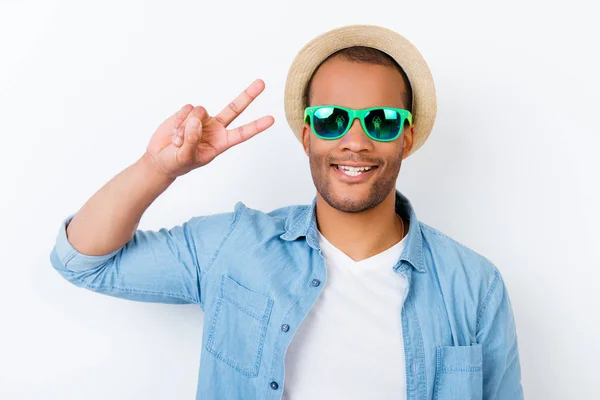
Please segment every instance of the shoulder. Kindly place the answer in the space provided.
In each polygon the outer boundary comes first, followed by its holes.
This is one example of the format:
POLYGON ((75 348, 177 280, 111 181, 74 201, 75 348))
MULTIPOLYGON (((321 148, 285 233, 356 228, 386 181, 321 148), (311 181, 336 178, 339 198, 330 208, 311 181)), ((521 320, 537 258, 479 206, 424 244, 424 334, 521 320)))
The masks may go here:
POLYGON ((503 286, 502 276, 496 265, 488 258, 442 232, 422 222, 419 222, 424 241, 424 252, 429 265, 434 269, 442 286, 447 285, 452 286, 453 291, 477 293, 478 302, 483 302, 494 291, 503 286))
POLYGON ((229 217, 231 224, 231 230, 244 234, 253 234, 259 236, 272 236, 276 234, 282 234, 300 220, 310 210, 310 206, 301 204, 289 205, 266 211, 250 207, 240 201, 235 204, 234 210, 229 217))
POLYGON ((494 274, 497 269, 495 264, 486 257, 446 234, 422 222, 419 222, 425 243, 424 245, 431 248, 430 250, 448 258, 453 261, 457 261, 467 263, 471 269, 474 269, 486 274, 494 274))

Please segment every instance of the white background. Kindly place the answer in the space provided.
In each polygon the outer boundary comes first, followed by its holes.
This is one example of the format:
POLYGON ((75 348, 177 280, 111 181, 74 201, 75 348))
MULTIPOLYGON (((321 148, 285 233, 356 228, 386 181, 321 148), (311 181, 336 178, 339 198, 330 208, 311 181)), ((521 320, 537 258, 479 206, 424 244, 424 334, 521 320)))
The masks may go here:
POLYGON ((313 37, 336 26, 357 23, 379 24, 398 31, 418 46, 433 72, 438 96, 438 117, 429 141, 403 164, 397 187, 410 198, 420 219, 488 257, 500 268, 510 292, 517 324, 525 394, 528 399, 590 399, 597 382, 600 351, 598 225, 600 221, 598 112, 600 87, 597 13, 582 1, 504 1, 493 4, 474 1, 223 1, 102 1, 0 1, 0 168, 1 178, 0 399, 194 399, 201 346, 202 313, 198 307, 140 303, 100 295, 71 285, 52 269, 49 257, 62 218, 77 210, 101 186, 140 156, 157 125, 186 103, 203 105, 215 114, 256 78, 264 79, 268 88, 240 119, 240 124, 270 113, 277 120, 270 130, 227 152, 210 164, 181 178, 151 206, 141 221, 140 229, 168 228, 193 216, 232 210, 236 200, 265 211, 284 205, 310 202, 315 194, 307 159, 286 123, 283 108, 283 92, 287 70, 297 51, 313 37))

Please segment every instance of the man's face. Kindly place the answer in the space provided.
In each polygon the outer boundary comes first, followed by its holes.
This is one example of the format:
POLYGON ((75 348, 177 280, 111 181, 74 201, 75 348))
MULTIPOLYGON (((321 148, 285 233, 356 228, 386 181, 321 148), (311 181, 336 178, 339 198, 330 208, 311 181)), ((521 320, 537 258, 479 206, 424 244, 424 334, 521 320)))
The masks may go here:
MULTIPOLYGON (((365 133, 359 120, 355 119, 349 131, 342 138, 335 140, 323 140, 313 134, 309 124, 304 124, 302 135, 305 151, 309 157, 312 177, 319 195, 332 207, 344 212, 359 212, 378 206, 394 190, 402 159, 409 155, 415 127, 406 127, 398 139, 390 142, 378 142, 371 139, 365 133), (357 176, 348 176, 339 166, 368 166, 373 168, 357 176)), ((334 57, 322 65, 313 78, 312 85, 311 105, 338 105, 358 109, 380 106, 405 108, 404 95, 407 89, 399 72, 391 67, 354 62, 334 57)))

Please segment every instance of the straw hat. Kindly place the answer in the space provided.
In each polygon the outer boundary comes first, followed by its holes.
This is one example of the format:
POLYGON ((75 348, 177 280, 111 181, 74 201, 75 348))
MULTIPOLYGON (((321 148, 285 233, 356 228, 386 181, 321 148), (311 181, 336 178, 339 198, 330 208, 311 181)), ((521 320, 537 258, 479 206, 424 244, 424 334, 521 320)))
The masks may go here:
POLYGON ((414 130, 414 141, 410 155, 424 144, 433 127, 437 109, 436 102, 436 94, 432 75, 426 62, 416 47, 404 37, 393 31, 379 26, 369 25, 351 25, 334 29, 320 35, 305 45, 296 56, 289 70, 286 82, 284 103, 286 118, 296 137, 301 142, 301 137, 305 104, 304 95, 308 81, 320 63, 330 55, 341 49, 354 46, 365 46, 375 48, 384 52, 393 58, 402 68, 406 74, 411 86, 413 95, 412 108, 414 130))

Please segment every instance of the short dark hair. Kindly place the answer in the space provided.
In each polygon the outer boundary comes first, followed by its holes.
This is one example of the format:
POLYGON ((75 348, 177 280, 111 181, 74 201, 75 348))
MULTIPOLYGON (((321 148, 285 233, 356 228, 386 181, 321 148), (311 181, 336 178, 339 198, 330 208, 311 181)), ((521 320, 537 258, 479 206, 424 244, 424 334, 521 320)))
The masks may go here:
POLYGON ((329 60, 335 58, 340 58, 351 61, 376 65, 380 65, 394 68, 400 73, 407 89, 405 96, 405 105, 406 109, 412 112, 412 89, 410 83, 406 74, 402 68, 391 56, 384 52, 374 48, 362 46, 354 46, 339 50, 329 56, 319 64, 308 81, 304 95, 304 103, 307 107, 310 103, 310 99, 312 92, 311 88, 313 79, 316 73, 323 64, 329 60))

